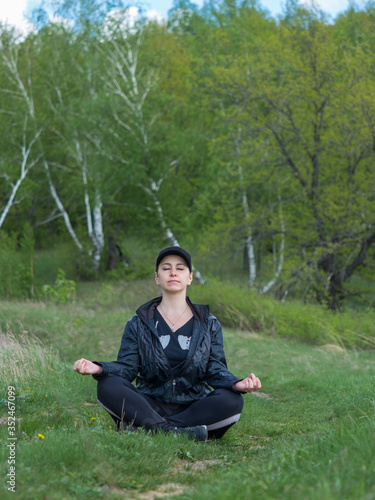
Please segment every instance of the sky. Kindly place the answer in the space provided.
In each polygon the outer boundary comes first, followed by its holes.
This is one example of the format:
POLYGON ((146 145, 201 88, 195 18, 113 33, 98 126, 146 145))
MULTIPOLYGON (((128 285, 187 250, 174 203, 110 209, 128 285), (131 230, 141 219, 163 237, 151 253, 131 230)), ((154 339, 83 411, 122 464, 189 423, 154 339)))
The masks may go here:
MULTIPOLYGON (((28 29, 28 23, 24 16, 29 13, 40 4, 40 0, 0 0, 0 21, 9 25, 16 26, 19 30, 23 32, 28 29)), ((172 6, 174 0, 144 0, 144 5, 150 12, 152 17, 166 17, 168 11, 172 6)), ((318 0, 317 2, 322 10, 334 17, 348 7, 349 0, 318 0)), ((271 15, 276 16, 282 13, 282 7, 285 2, 284 0, 260 0, 261 5, 269 11, 271 15)), ((203 0, 192 0, 199 6, 203 5, 203 0)), ((363 6, 363 0, 356 1, 356 3, 363 6)))

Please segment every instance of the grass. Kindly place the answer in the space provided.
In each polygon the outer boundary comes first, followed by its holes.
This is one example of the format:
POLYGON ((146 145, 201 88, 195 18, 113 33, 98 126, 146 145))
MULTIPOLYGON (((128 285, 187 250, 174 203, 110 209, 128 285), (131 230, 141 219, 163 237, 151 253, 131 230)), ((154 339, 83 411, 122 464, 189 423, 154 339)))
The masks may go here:
MULTIPOLYGON (((92 377, 83 377, 72 371, 72 363, 81 356, 91 359, 115 359, 124 325, 135 306, 156 294, 149 281, 131 285, 124 291, 121 284, 81 285, 76 303, 62 306, 29 302, 5 302, 0 305, 1 348, 0 371, 0 419, 7 415, 6 390, 8 383, 16 387, 16 411, 18 436, 16 458, 17 482, 15 499, 150 499, 162 494, 179 499, 320 499, 375 499, 375 400, 374 396, 375 358, 373 351, 347 348, 339 343, 315 345, 225 327, 225 346, 230 369, 240 376, 247 376, 250 370, 259 375, 263 385, 260 395, 246 395, 244 409, 240 420, 221 441, 198 444, 181 437, 115 432, 112 420, 96 402, 96 384, 92 377)), ((4 424, 0 430, 2 455, 0 497, 10 496, 6 489, 8 428, 4 424)))

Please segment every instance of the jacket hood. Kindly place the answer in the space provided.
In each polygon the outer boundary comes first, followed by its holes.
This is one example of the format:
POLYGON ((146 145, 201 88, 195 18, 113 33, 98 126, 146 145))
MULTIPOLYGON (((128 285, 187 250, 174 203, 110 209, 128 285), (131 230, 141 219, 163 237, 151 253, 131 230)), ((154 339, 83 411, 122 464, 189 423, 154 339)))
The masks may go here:
MULTIPOLYGON (((162 296, 155 298, 144 304, 137 309, 136 313, 141 320, 146 324, 153 320, 156 307, 161 303, 162 296)), ((186 300, 190 307, 192 311, 194 316, 198 321, 202 323, 208 318, 209 314, 209 305, 200 305, 192 303, 189 297, 187 297, 186 300)))

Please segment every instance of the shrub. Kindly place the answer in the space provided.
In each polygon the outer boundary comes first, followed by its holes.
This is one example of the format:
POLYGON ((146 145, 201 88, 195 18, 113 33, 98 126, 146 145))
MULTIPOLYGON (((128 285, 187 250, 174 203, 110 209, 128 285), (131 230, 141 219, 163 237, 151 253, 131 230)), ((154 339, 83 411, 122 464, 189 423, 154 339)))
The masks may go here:
POLYGON ((14 233, 9 235, 4 231, 1 232, 0 245, 0 296, 8 299, 13 298, 23 299, 26 298, 34 298, 37 294, 37 287, 35 281, 35 275, 34 268, 35 264, 34 255, 34 240, 31 228, 25 225, 21 238, 14 233))
POLYGON ((319 305, 309 304, 304 304, 298 301, 282 303, 271 297, 260 296, 255 292, 246 288, 210 279, 208 286, 193 286, 191 296, 194 302, 210 304, 211 309, 224 326, 262 333, 266 333, 281 337, 305 341, 316 344, 332 343, 344 346, 375 347, 375 311, 358 312, 352 311, 339 312, 331 311, 319 305))
POLYGON ((43 293, 44 297, 58 304, 66 304, 75 300, 76 283, 72 280, 67 280, 65 276, 65 272, 63 270, 59 269, 56 280, 54 286, 46 285, 43 286, 43 293))

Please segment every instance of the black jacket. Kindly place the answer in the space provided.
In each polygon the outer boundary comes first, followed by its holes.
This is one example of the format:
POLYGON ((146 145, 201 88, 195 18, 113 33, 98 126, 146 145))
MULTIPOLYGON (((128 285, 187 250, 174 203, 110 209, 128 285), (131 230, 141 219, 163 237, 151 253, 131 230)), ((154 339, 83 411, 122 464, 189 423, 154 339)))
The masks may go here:
POLYGON ((141 306, 136 312, 135 316, 128 321, 123 334, 117 361, 107 362, 94 362, 102 366, 103 370, 100 375, 94 375, 95 379, 99 380, 105 376, 118 375, 132 382, 137 377, 136 386, 141 392, 166 403, 187 404, 202 398, 210 392, 210 388, 225 388, 230 389, 234 383, 242 379, 233 375, 227 368, 223 346, 223 337, 220 323, 209 311, 208 306, 194 304, 187 299, 194 315, 192 336, 189 350, 186 360, 173 371, 166 357, 155 327, 154 318, 154 310, 161 300, 161 296, 141 306))

